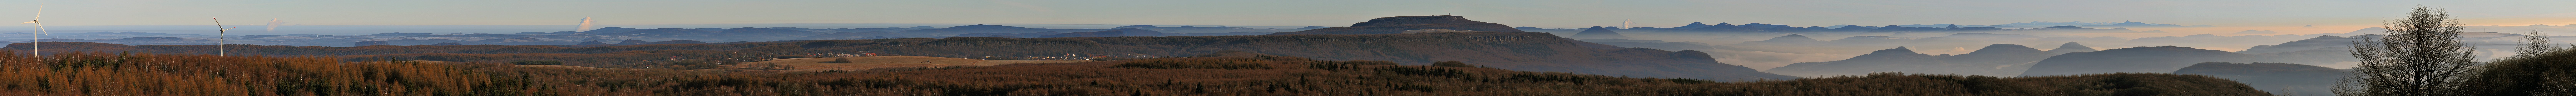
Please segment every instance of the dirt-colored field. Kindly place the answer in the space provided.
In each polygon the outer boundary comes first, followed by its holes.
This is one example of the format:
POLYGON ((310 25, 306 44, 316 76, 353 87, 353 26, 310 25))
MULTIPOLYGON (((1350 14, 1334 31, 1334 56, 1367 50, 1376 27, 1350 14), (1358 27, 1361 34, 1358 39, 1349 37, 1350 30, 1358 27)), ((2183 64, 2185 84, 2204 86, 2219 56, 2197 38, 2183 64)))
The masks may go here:
POLYGON ((776 63, 788 66, 793 66, 794 68, 788 70, 862 70, 878 68, 907 67, 936 67, 959 66, 987 66, 1008 64, 1029 63, 1057 63, 1090 62, 1087 60, 984 60, 955 58, 912 56, 874 56, 870 57, 837 57, 840 58, 846 58, 854 62, 851 63, 827 63, 835 60, 835 57, 815 58, 801 58, 779 59, 767 61, 748 62, 722 67, 725 68, 753 68, 765 63, 776 63))
POLYGON ((441 61, 437 61, 417 60, 410 60, 406 61, 396 61, 388 62, 384 61, 366 62, 350 62, 345 64, 373 64, 392 63, 421 63, 436 64, 449 63, 451 62, 441 61))
POLYGON ((636 69, 618 68, 601 68, 589 67, 573 66, 551 65, 513 65, 513 67, 527 67, 548 68, 557 68, 578 69, 583 69, 604 70, 634 70, 636 69))

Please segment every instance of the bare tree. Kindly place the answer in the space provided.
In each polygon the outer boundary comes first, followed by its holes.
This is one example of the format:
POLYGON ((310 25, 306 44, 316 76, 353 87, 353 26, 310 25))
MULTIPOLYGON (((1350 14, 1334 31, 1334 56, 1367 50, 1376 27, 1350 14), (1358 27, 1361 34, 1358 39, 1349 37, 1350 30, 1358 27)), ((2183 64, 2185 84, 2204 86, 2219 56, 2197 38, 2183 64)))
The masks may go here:
POLYGON ((2549 37, 2545 35, 2535 32, 2531 32, 2533 33, 2525 34, 2525 43, 2520 45, 2516 49, 2517 53, 2514 58, 2523 58, 2536 57, 2542 54, 2549 53, 2554 50, 2560 50, 2548 42, 2549 37))
POLYGON ((2392 21, 2387 27, 2386 37, 2371 39, 2363 39, 2355 43, 2352 53, 2362 63, 2354 67, 2354 75, 2343 82, 2352 84, 2350 88, 2337 88, 2337 95, 2354 96, 2446 96, 2463 95, 2471 90, 2461 90, 2464 82, 2463 78, 2474 72, 2474 67, 2480 63, 2473 60, 2472 50, 2464 45, 2460 39, 2460 33, 2464 28, 2448 17, 2446 12, 2420 6, 2401 20, 2392 21))

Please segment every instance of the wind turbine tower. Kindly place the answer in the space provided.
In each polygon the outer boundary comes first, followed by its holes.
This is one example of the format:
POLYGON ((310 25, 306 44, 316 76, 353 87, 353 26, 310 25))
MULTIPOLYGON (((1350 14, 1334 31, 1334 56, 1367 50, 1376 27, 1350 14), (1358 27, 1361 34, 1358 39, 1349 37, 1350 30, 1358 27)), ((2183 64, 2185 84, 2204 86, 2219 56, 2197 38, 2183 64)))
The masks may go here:
POLYGON ((219 30, 218 38, 214 38, 219 42, 218 47, 218 56, 226 56, 227 47, 225 48, 228 44, 225 36, 226 32, 230 29, 236 28, 238 27, 223 27, 220 23, 219 18, 209 17, 215 21, 216 26, 218 26, 219 30))

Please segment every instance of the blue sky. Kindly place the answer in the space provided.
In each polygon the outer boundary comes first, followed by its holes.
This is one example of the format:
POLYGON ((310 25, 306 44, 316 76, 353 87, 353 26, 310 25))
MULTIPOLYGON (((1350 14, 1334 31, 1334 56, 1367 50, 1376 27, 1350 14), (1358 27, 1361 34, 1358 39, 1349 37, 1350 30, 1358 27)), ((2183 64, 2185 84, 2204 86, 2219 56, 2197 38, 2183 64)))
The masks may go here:
POLYGON ((1267 26, 1343 26, 1375 17, 1456 14, 1477 20, 1519 26, 1574 28, 1589 26, 1615 26, 1623 19, 1634 19, 1639 27, 1669 27, 1691 22, 1717 22, 1787 24, 1803 26, 1850 25, 1954 24, 1983 25, 2037 21, 2131 21, 2191 25, 2203 24, 2223 26, 2374 26, 2417 5, 2444 7, 2470 25, 2576 24, 2575 0, 2127 0, 1894 0, 1872 1, 1836 0, 1771 0, 1749 1, 1713 0, 1285 0, 908 0, 892 1, 868 0, 401 0, 14 0, 0 3, 0 20, 31 18, 39 1, 45 5, 48 26, 109 25, 210 25, 205 17, 224 17, 227 25, 256 25, 273 18, 300 25, 575 25, 581 17, 596 17, 600 25, 709 24, 828 23, 1035 24, 1145 24, 1267 26))

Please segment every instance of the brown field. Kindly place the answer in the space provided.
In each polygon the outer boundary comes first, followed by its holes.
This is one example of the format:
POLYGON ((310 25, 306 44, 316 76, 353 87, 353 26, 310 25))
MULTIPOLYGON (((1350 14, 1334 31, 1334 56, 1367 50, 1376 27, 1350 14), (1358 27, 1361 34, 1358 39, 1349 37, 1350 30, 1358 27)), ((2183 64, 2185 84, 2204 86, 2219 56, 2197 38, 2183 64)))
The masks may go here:
POLYGON ((827 63, 835 60, 836 57, 812 58, 800 58, 780 59, 765 61, 747 62, 721 67, 722 68, 748 68, 757 67, 761 64, 768 63, 776 63, 788 66, 793 66, 793 69, 783 68, 778 69, 793 70, 862 70, 878 68, 909 67, 936 67, 959 66, 988 66, 1008 64, 1029 63, 1058 63, 1091 62, 1087 60, 986 60, 917 56, 873 56, 871 57, 837 57, 840 58, 848 58, 853 63, 827 63))
POLYGON ((556 68, 577 69, 581 69, 602 70, 638 70, 640 69, 618 68, 602 68, 588 67, 574 66, 552 65, 513 65, 513 67, 524 67, 545 68, 556 68))
POLYGON ((373 64, 392 63, 414 63, 435 64, 439 64, 450 63, 450 62, 443 61, 439 61, 417 60, 408 60, 406 61, 400 61, 388 62, 384 61, 366 62, 348 62, 348 64, 373 64))

